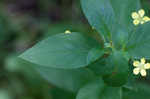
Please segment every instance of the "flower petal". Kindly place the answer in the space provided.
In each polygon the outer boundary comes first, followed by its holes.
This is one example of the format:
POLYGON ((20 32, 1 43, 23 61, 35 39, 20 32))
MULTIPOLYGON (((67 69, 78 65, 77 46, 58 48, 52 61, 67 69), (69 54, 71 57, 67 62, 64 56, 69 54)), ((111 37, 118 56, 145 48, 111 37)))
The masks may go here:
POLYGON ((139 17, 144 17, 145 13, 146 12, 142 9, 138 11, 138 14, 141 16, 139 17))
POLYGON ((146 22, 143 20, 141 20, 140 23, 143 24, 146 22))
POLYGON ((139 16, 137 12, 133 12, 132 15, 131 15, 133 19, 138 19, 139 17, 139 16))
POLYGON ((146 76, 147 74, 145 69, 142 69, 140 72, 142 76, 146 76))
POLYGON ((146 61, 145 58, 141 58, 141 63, 144 64, 145 64, 146 61))
POLYGON ((133 66, 138 67, 140 64, 140 62, 138 61, 134 61, 133 64, 133 66))
POLYGON ((135 68, 133 71, 134 74, 137 75, 139 74, 140 70, 140 68, 135 68))
POLYGON ((145 69, 150 69, 150 63, 146 63, 144 66, 145 69))
POLYGON ((134 25, 137 25, 141 22, 139 20, 135 19, 133 22, 134 25))
POLYGON ((150 21, 150 18, 146 16, 144 16, 143 20, 146 22, 150 21))

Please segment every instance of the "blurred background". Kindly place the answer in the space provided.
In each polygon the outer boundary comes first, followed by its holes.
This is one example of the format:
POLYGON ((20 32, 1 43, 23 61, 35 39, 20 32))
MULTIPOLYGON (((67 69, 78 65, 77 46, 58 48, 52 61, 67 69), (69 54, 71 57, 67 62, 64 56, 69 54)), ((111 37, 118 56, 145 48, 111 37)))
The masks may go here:
MULTIPOLYGON (((76 31, 86 33, 91 33, 91 28, 88 24, 82 12, 80 5, 80 0, 0 0, 0 99, 74 99, 74 94, 65 91, 54 86, 50 84, 45 80, 33 69, 31 64, 23 62, 16 57, 28 48, 32 46, 40 40, 44 38, 57 33, 61 33, 68 29, 72 31, 76 31)), ((143 8, 150 12, 150 0, 141 0, 143 8)), ((150 13, 148 11, 147 13, 150 15, 150 13)))

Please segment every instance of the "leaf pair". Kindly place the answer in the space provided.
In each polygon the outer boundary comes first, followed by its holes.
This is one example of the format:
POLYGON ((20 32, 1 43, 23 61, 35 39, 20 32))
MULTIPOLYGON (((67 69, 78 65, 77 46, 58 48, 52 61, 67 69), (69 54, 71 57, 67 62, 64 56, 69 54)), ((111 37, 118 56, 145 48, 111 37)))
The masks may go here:
POLYGON ((118 36, 120 36, 120 41, 121 39, 121 38, 127 35, 128 37, 128 33, 132 28, 133 30, 133 27, 131 15, 132 12, 138 10, 140 8, 140 4, 139 0, 122 0, 124 1, 116 0, 81 0, 82 8, 84 12, 84 13, 92 27, 95 27, 100 34, 100 35, 104 36, 104 39, 109 42, 109 41, 118 39, 118 36), (120 33, 120 28, 122 28, 121 30, 122 34, 118 33, 119 31, 120 33))
POLYGON ((94 0, 81 0, 82 7, 83 11, 89 22, 91 26, 96 28, 100 35, 104 36, 104 40, 105 38, 107 43, 112 41, 113 45, 116 49, 122 49, 128 52, 131 57, 145 57, 149 58, 150 57, 149 53, 150 43, 149 45, 150 39, 150 37, 148 36, 150 33, 150 29, 149 28, 150 24, 149 22, 142 25, 136 26, 133 25, 133 20, 131 16, 132 13, 138 11, 140 8, 141 10, 140 1, 138 0, 94 0))

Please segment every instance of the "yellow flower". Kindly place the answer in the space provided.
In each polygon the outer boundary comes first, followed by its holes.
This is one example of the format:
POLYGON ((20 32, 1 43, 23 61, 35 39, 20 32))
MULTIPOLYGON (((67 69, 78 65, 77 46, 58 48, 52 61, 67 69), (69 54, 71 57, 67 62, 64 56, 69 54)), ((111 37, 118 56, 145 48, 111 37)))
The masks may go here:
POLYGON ((72 32, 70 30, 66 30, 65 33, 66 34, 70 34, 72 32))
POLYGON ((150 21, 150 18, 147 16, 143 16, 145 15, 145 11, 142 9, 141 8, 138 12, 137 14, 137 12, 133 12, 132 15, 133 20, 134 18, 133 23, 135 25, 144 24, 146 22, 150 21))
POLYGON ((135 67, 133 71, 134 74, 137 75, 140 73, 142 76, 146 76, 147 75, 146 70, 146 69, 150 69, 150 63, 146 63, 146 62, 145 58, 142 58, 140 62, 138 61, 134 61, 133 64, 134 68, 135 67))

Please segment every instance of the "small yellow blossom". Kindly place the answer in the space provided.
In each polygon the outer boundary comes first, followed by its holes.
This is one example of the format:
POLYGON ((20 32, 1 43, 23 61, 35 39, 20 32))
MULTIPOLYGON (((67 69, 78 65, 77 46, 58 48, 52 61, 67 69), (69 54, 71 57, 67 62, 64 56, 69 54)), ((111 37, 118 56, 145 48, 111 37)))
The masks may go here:
POLYGON ((72 32, 70 30, 66 30, 65 33, 66 34, 70 34, 72 32))
POLYGON ((134 74, 137 75, 140 73, 142 76, 146 76, 147 75, 146 70, 146 69, 150 69, 150 63, 146 63, 146 62, 145 58, 143 58, 139 61, 134 61, 133 64, 134 68, 135 67, 133 71, 134 74))
POLYGON ((137 12, 133 12, 132 15, 133 20, 134 18, 133 23, 135 25, 144 24, 146 22, 150 21, 150 18, 147 16, 143 16, 145 15, 145 11, 142 9, 141 8, 138 12, 137 14, 137 12))

